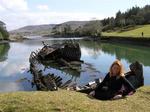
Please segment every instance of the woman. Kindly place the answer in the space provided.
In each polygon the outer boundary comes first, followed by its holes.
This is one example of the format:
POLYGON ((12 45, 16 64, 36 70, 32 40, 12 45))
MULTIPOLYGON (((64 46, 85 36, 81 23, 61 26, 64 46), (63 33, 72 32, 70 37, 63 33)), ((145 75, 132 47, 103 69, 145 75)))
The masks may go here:
POLYGON ((124 77, 124 72, 122 63, 118 60, 116 60, 111 66, 108 74, 107 74, 102 82, 103 83, 100 83, 94 91, 90 92, 90 94, 89 95, 94 97, 98 99, 105 100, 112 99, 116 99, 126 95, 130 93, 130 94, 135 92, 135 90, 131 83, 124 77))

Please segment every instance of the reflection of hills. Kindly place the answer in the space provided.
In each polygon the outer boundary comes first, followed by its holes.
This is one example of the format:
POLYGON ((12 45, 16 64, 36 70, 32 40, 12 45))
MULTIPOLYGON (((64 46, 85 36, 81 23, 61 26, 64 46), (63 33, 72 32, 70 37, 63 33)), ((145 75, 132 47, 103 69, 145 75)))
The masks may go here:
POLYGON ((102 51, 110 54, 116 55, 116 58, 121 59, 125 59, 129 61, 131 63, 137 60, 138 61, 142 63, 146 66, 150 66, 150 59, 149 61, 150 53, 149 48, 145 47, 137 46, 128 45, 116 44, 102 44, 101 47, 102 47, 102 51))
POLYGON ((7 58, 8 52, 10 48, 10 47, 9 43, 4 43, 6 44, 0 44, 0 62, 5 61, 7 58))
POLYGON ((81 47, 85 47, 89 49, 93 49, 93 50, 97 51, 101 50, 101 45, 100 47, 101 43, 93 41, 89 41, 81 40, 79 42, 81 46, 81 47))
POLYGON ((87 53, 93 56, 92 57, 96 59, 100 54, 101 52, 101 45, 100 47, 101 44, 97 42, 93 41, 88 41, 80 40, 80 44, 81 48, 84 48, 88 50, 85 50, 89 52, 87 53))

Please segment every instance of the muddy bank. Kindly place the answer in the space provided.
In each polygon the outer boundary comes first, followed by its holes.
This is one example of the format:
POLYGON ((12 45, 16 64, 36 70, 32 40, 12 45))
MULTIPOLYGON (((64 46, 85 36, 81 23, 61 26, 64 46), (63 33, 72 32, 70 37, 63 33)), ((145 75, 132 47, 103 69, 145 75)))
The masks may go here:
POLYGON ((130 44, 134 45, 132 44, 137 45, 138 45, 150 47, 150 38, 138 37, 133 37, 135 38, 131 37, 122 37, 108 36, 102 36, 101 39, 102 42, 108 42, 117 43, 130 44))

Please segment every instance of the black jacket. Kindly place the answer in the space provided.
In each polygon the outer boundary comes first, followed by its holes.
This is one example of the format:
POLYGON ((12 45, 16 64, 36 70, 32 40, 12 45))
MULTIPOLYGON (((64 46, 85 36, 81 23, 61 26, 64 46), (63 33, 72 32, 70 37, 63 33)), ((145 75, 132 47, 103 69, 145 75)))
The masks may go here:
POLYGON ((127 95, 128 93, 132 91, 135 92, 135 89, 132 85, 125 77, 121 76, 117 77, 119 76, 114 76, 110 77, 109 72, 105 77, 103 81, 101 81, 103 82, 99 84, 95 90, 95 98, 103 100, 105 100, 113 98, 119 91, 122 87, 122 85, 124 85, 126 89, 122 93, 123 96, 127 95))

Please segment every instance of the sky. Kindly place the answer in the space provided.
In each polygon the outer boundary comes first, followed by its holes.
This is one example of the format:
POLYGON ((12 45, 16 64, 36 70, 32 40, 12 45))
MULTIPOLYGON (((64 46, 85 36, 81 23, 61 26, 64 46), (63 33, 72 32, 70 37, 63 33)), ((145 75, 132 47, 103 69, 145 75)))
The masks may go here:
POLYGON ((134 6, 137 6, 142 7, 148 4, 150 5, 150 0, 0 0, 0 20, 6 23, 6 26, 9 31, 12 30, 25 26, 29 25, 50 24, 56 24, 68 21, 80 21, 96 19, 102 19, 108 17, 114 16, 115 17, 116 12, 121 11, 125 11, 130 8, 134 6))

